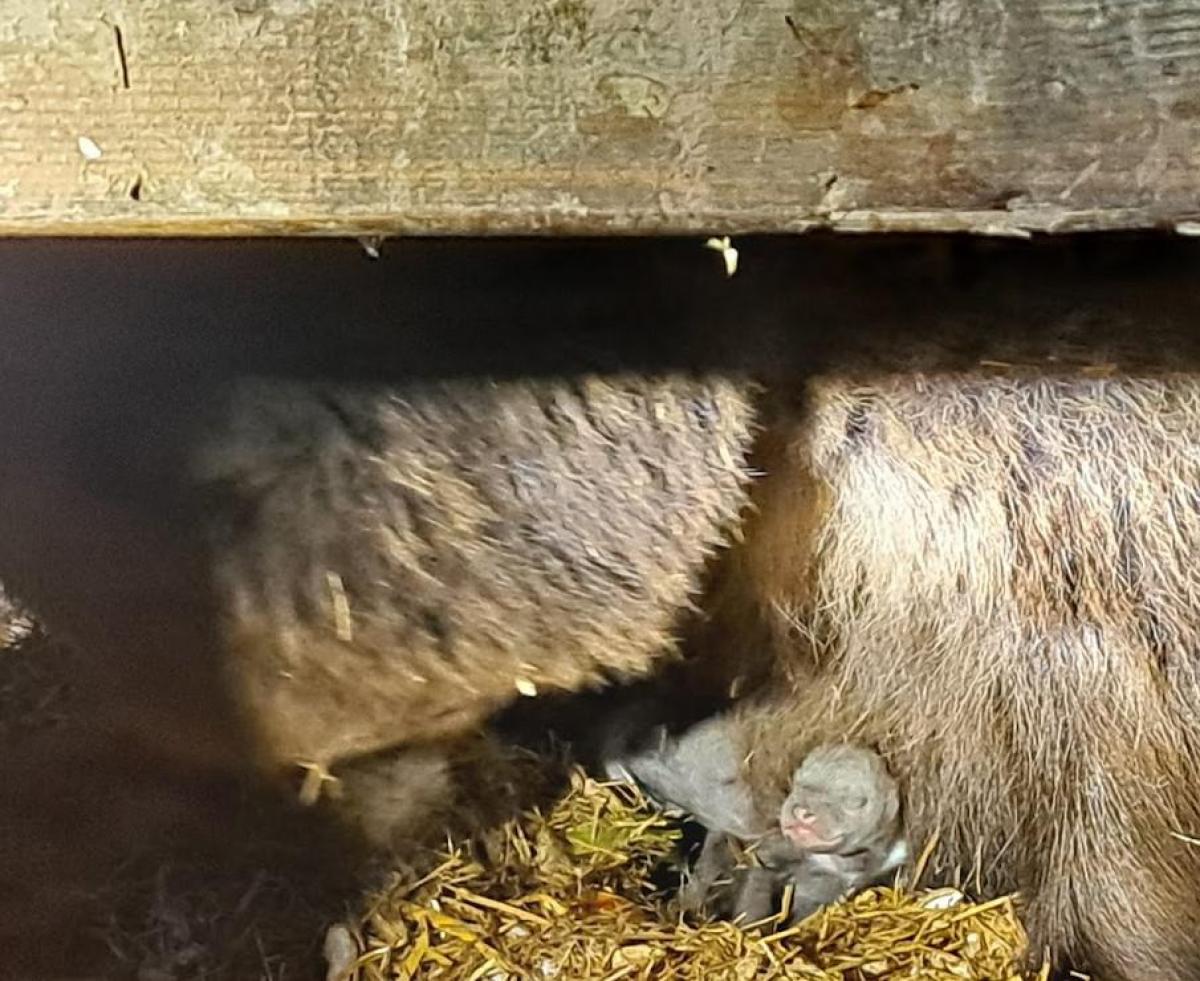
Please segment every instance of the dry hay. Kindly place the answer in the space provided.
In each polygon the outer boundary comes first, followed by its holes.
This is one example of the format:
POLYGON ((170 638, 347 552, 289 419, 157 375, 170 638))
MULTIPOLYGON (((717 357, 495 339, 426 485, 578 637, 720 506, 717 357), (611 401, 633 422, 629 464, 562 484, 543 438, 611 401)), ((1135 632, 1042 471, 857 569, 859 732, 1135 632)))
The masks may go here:
POLYGON ((31 615, 7 595, 1 582, 0 585, 0 650, 17 646, 34 635, 36 625, 31 615))
POLYGON ((801 979, 807 981, 915 978, 1021 980, 1026 940, 1011 896, 973 904, 952 890, 874 889, 819 912, 794 928, 781 929, 768 920, 760 931, 747 931, 727 922, 686 922, 671 897, 653 882, 652 873, 677 853, 679 830, 627 785, 598 783, 575 770, 566 797, 545 812, 530 811, 473 843, 448 841, 435 870, 418 879, 398 880, 382 893, 352 931, 335 927, 331 948, 346 948, 340 976, 360 981, 391 979, 605 979, 801 979))

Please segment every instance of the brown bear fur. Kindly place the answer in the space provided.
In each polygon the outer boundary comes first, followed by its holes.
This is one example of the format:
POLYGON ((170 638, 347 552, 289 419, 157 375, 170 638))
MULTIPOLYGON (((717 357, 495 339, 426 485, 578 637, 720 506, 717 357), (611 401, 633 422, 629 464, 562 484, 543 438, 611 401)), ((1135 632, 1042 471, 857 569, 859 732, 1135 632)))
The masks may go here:
POLYGON ((737 563, 746 600, 773 628, 781 658, 777 679, 741 709, 749 777, 768 807, 781 798, 793 765, 815 743, 843 737, 876 745, 902 782, 908 832, 915 849, 939 834, 930 871, 935 878, 960 870, 988 896, 1019 889, 1026 897, 1034 955, 1044 946, 1105 978, 1182 979, 1200 970, 1200 850, 1178 837, 1200 830, 1200 674, 1195 657, 1200 635, 1200 383, 1188 374, 1099 378, 1078 374, 1024 376, 998 372, 825 375, 807 384, 807 411, 777 448, 756 500, 759 511, 737 563))

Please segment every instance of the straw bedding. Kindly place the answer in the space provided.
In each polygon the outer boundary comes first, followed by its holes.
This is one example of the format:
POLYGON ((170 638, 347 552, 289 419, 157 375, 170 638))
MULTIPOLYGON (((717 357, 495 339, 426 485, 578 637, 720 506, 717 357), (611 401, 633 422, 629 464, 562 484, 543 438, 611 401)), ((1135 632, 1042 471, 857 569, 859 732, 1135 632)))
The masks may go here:
POLYGON ((771 921, 745 929, 727 922, 690 922, 682 918, 660 872, 679 855, 679 825, 656 811, 629 785, 600 783, 574 769, 566 796, 545 811, 530 811, 472 842, 448 840, 433 870, 420 877, 399 878, 372 901, 360 921, 334 929, 344 951, 330 975, 364 981, 391 979, 534 979, 751 978, 823 981, 888 978, 975 979, 994 981, 1039 977, 1022 971, 1027 947, 1014 896, 973 903, 953 889, 873 888, 785 930, 771 921))

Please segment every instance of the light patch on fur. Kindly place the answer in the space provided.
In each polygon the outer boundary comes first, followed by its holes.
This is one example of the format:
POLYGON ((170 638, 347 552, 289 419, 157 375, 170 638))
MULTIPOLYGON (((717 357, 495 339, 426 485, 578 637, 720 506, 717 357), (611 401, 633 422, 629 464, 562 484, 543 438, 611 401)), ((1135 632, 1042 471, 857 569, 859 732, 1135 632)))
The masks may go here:
POLYGON ((334 924, 328 928, 324 939, 323 950, 327 965, 326 981, 348 981, 352 976, 356 960, 359 956, 358 946, 349 929, 341 924, 334 924))
POLYGON ((882 859, 880 866, 880 872, 885 873, 900 867, 908 861, 910 854, 907 841, 903 839, 898 839, 882 859))

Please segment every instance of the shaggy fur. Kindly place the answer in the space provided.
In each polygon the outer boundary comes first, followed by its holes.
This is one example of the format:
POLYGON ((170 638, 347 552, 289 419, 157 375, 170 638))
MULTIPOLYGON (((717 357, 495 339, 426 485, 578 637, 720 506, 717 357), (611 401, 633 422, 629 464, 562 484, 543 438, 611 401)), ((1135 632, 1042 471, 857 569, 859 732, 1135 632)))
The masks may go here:
POLYGON ((959 867, 986 893, 1020 889, 1027 897, 1032 943, 1110 979, 1184 979, 1200 973, 1200 850, 1176 836, 1200 831, 1200 563, 1200 383, 1193 377, 1018 377, 978 372, 962 374, 819 378, 809 385, 809 412, 791 440, 780 440, 758 503, 762 512, 737 565, 749 601, 783 642, 789 684, 774 686, 743 714, 750 779, 768 806, 781 800, 793 765, 814 743, 846 737, 877 745, 901 783, 913 848, 941 833, 931 871, 942 876, 959 867))
POLYGON ((212 535, 219 599, 229 637, 231 681, 273 759, 326 766, 389 746, 456 735, 515 697, 643 672, 671 645, 678 615, 696 589, 705 561, 745 504, 745 458, 752 411, 741 387, 719 381, 589 377, 578 382, 446 383, 377 390, 248 382, 235 390, 225 424, 212 433, 196 468, 212 496, 212 535))

